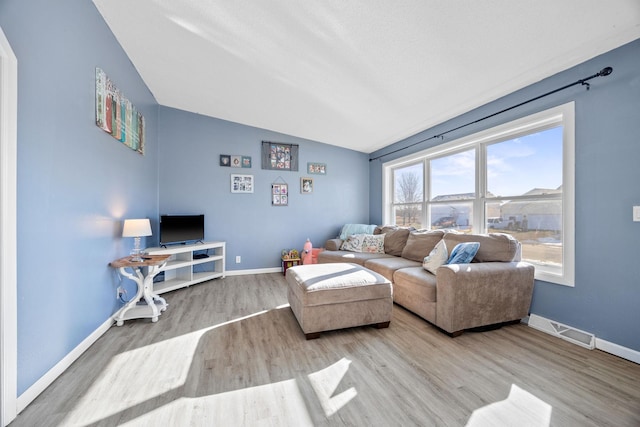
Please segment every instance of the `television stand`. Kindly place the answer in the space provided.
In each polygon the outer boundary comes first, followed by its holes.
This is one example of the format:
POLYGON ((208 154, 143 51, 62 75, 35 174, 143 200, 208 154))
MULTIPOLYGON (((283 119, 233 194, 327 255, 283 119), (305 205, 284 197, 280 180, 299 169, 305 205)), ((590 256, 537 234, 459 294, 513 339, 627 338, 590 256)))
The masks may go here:
POLYGON ((182 288, 213 279, 225 277, 225 252, 226 242, 217 241, 162 247, 146 248, 145 252, 150 255, 170 255, 168 261, 160 270, 164 275, 164 279, 154 283, 153 287, 155 292, 159 294, 182 288), (194 253, 205 250, 214 254, 198 254, 194 253))

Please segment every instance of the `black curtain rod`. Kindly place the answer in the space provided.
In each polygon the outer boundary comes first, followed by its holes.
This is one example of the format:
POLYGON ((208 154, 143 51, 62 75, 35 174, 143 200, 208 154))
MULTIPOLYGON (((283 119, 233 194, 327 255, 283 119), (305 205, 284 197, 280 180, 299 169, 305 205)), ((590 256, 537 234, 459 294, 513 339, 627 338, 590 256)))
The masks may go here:
POLYGON ((445 135, 460 129, 480 122, 519 107, 529 103, 579 84, 586 86, 588 91, 590 88, 590 84, 586 81, 602 76, 607 76, 612 73, 613 69, 612 67, 605 67, 599 72, 588 77, 576 81, 572 83, 535 97, 520 103, 491 114, 438 134, 416 142, 409 145, 369 159, 370 162, 381 158, 407 149, 430 140, 432 139, 441 138, 445 135))

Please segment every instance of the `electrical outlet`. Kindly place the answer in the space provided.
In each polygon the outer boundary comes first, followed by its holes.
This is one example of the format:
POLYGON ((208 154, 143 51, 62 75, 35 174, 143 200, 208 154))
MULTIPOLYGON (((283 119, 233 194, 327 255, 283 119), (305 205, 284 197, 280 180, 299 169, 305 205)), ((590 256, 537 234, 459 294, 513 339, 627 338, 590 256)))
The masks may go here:
POLYGON ((236 256, 235 262, 238 264, 241 263, 241 256, 236 256))
POLYGON ((633 221, 636 222, 640 222, 640 206, 633 206, 633 221))

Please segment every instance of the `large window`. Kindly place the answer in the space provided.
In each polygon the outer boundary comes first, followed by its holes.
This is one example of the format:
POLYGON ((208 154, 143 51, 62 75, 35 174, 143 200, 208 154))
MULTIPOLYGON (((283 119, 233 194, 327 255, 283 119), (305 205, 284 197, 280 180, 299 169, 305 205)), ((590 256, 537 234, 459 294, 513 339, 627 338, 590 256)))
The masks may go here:
POLYGON ((573 286, 574 264, 574 105, 570 103, 399 159, 385 164, 384 223, 433 229, 452 229, 468 233, 501 232, 511 234, 522 243, 522 258, 536 266, 536 279, 573 286))

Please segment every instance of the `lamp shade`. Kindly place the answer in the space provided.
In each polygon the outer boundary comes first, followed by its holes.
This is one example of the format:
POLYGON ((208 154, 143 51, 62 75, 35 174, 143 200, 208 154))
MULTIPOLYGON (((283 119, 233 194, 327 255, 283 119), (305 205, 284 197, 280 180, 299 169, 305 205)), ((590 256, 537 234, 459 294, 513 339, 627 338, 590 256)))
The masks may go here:
POLYGON ((124 222, 122 237, 132 237, 151 236, 152 234, 150 223, 150 219, 126 219, 124 222))

